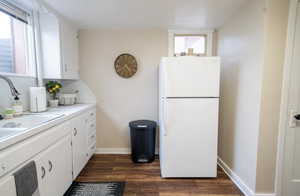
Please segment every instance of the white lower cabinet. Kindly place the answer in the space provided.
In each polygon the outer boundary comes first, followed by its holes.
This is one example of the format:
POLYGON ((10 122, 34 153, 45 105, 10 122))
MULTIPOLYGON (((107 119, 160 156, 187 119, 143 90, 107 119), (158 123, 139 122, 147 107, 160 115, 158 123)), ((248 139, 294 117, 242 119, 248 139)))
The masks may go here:
POLYGON ((87 139, 86 122, 84 118, 86 116, 82 115, 74 119, 69 123, 72 127, 72 140, 73 160, 73 179, 75 179, 79 174, 86 164, 88 160, 87 153, 87 139))
POLYGON ((24 141, 14 145, 4 150, 0 151, 0 196, 16 196, 16 190, 14 177, 12 175, 30 161, 35 161, 37 170, 38 184, 40 196, 63 196, 74 180, 87 163, 90 157, 94 154, 96 147, 96 112, 94 109, 88 111, 61 124, 53 127, 43 132, 24 141))
POLYGON ((62 196, 71 184, 73 179, 72 172, 72 154, 71 137, 72 136, 68 135, 37 156, 35 160, 37 168, 38 182, 39 186, 40 196, 62 196))
POLYGON ((17 196, 16 191, 15 185, 15 181, 13 176, 10 176, 6 177, 0 180, 0 195, 3 196, 17 196))
POLYGON ((74 179, 78 176, 80 172, 94 153, 96 149, 96 110, 92 110, 75 118, 71 121, 69 122, 72 128, 72 138, 73 160, 73 179, 74 179))

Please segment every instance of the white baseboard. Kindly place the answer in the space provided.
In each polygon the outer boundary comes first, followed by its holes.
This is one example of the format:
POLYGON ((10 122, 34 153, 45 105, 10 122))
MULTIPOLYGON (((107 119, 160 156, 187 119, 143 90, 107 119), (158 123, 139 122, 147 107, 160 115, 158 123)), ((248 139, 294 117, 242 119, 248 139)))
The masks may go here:
POLYGON ((254 196, 254 192, 250 189, 240 177, 233 171, 231 169, 219 156, 218 159, 218 164, 224 171, 229 177, 243 193, 247 196, 254 196))
POLYGON ((234 183, 244 194, 246 196, 275 196, 275 194, 273 193, 256 193, 249 187, 248 186, 234 171, 232 171, 230 167, 219 157, 218 158, 218 164, 224 171, 234 183))
POLYGON ((131 152, 132 151, 128 148, 97 148, 95 154, 130 154, 131 152))
POLYGON ((255 196, 275 196, 275 193, 256 193, 255 196))
MULTIPOLYGON (((95 154, 131 154, 131 149, 129 148, 97 148, 95 154)), ((156 149, 155 154, 158 154, 158 149, 156 149)))

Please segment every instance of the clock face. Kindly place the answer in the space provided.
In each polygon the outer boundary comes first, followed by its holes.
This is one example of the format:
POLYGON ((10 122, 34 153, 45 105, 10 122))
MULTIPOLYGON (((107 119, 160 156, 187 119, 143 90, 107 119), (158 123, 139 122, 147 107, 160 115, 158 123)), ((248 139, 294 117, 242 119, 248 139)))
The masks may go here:
POLYGON ((124 78, 129 78, 133 76, 137 71, 137 62, 134 56, 133 56, 129 54, 122 54, 118 56, 114 63, 115 69, 118 75, 124 78))

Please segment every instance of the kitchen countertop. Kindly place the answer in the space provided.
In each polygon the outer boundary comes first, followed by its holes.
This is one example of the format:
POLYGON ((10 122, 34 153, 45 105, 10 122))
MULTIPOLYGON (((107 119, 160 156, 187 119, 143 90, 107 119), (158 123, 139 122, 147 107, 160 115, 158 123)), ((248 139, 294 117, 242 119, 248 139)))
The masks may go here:
POLYGON ((46 112, 38 113, 32 113, 36 115, 41 114, 41 115, 54 114, 63 115, 60 117, 32 128, 26 130, 21 132, 16 135, 13 135, 9 137, 4 138, 0 140, 0 151, 12 145, 22 141, 26 139, 42 132, 50 128, 60 124, 80 114, 84 111, 91 109, 97 105, 95 104, 75 104, 77 105, 67 106, 60 106, 56 108, 49 108, 46 112))

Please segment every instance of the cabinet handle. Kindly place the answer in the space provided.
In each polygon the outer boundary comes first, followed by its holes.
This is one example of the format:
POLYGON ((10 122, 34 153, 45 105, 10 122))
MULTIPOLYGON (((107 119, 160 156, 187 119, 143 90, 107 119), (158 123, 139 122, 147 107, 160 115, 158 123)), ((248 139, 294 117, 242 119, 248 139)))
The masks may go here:
POLYGON ((74 136, 76 136, 78 131, 76 130, 78 129, 74 128, 74 136))
POLYGON ((48 162, 49 166, 49 170, 47 171, 51 172, 53 168, 53 165, 51 161, 49 160, 48 162))
POLYGON ((90 116, 94 116, 94 113, 90 113, 90 116))
POLYGON ((94 133, 91 137, 91 139, 95 138, 95 137, 94 133))
POLYGON ((89 127, 94 128, 95 124, 91 124, 91 126, 89 127))
POLYGON ((46 171, 44 167, 42 166, 41 168, 42 174, 41 178, 43 179, 45 177, 46 173, 46 171))

